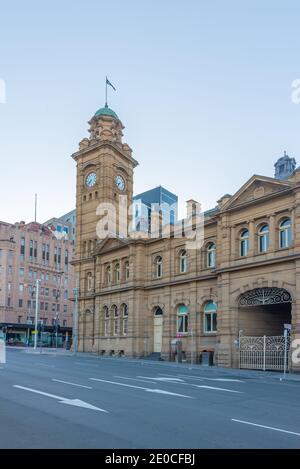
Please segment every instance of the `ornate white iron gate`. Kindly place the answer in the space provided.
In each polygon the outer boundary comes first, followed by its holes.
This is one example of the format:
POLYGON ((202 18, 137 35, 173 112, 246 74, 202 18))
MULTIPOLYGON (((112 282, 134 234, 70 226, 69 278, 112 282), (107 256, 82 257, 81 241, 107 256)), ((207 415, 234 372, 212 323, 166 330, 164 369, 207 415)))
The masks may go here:
POLYGON ((267 370, 284 370, 284 364, 286 365, 286 369, 288 369, 288 354, 290 342, 290 338, 282 336, 267 336, 259 337, 241 336, 239 340, 240 358, 240 368, 267 370))

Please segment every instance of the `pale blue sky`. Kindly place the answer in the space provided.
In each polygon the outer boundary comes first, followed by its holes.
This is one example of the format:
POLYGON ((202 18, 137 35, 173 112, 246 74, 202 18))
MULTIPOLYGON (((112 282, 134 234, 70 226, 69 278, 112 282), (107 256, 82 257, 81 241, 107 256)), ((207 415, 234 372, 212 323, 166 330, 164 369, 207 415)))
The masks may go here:
POLYGON ((117 112, 126 128, 124 138, 134 150, 133 156, 141 163, 135 174, 135 194, 160 184, 177 193, 182 203, 191 197, 203 203, 205 209, 211 208, 224 193, 234 193, 253 173, 273 176, 273 163, 285 150, 300 163, 300 106, 291 102, 291 82, 300 76, 300 1, 268 1, 136 0, 98 0, 6 1, 0 0, 0 78, 5 80, 7 88, 7 104, 0 104, 0 152, 1 158, 0 219, 11 222, 33 219, 35 191, 39 194, 38 220, 42 221, 71 210, 75 203, 75 162, 69 157, 78 147, 78 142, 87 135, 87 121, 105 101, 105 74, 117 88, 117 92, 110 91, 109 104, 117 112))

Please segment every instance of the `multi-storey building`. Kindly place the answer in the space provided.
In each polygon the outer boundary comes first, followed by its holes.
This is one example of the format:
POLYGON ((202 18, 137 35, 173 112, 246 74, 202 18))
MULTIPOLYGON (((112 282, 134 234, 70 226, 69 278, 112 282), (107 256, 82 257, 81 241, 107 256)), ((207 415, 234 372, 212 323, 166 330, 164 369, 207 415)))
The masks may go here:
MULTIPOLYGON (((255 338, 274 338, 274 347, 268 356, 276 356, 284 331, 290 329, 290 340, 300 339, 300 171, 295 168, 295 161, 286 155, 276 165, 276 178, 254 175, 232 196, 228 194, 222 197, 215 208, 205 213, 203 246, 199 249, 188 249, 186 237, 178 236, 175 228, 166 238, 161 234, 154 238, 125 235, 120 223, 126 198, 128 205, 132 202, 133 172, 137 163, 129 146, 122 142, 123 125, 115 112, 107 107, 98 110, 90 122, 90 138, 81 141, 77 152, 72 155, 77 164, 77 234, 75 266, 80 280, 78 339, 78 350, 107 354, 121 354, 140 357, 156 353, 165 359, 173 358, 173 339, 179 339, 186 359, 197 358, 205 351, 214 352, 214 363, 223 366, 238 366, 244 337, 255 338), (106 211, 114 213, 115 229, 110 226, 109 235, 103 239, 99 239, 99 226, 104 224, 106 211)), ((289 365, 292 370, 299 370, 299 364, 291 359, 291 348, 289 365)), ((249 346, 249 354, 255 354, 256 342, 249 346)))
POLYGON ((0 329, 5 329, 8 343, 32 343, 32 336, 35 326, 35 316, 37 296, 36 288, 38 283, 39 290, 38 301, 38 321, 43 324, 43 330, 50 333, 56 331, 56 325, 59 324, 60 333, 66 339, 71 336, 73 321, 73 307, 74 303, 70 300, 74 295, 73 267, 70 263, 73 257, 74 243, 66 239, 58 240, 47 227, 35 222, 26 224, 23 222, 12 224, 0 222, 0 329))
POLYGON ((61 239, 65 239, 70 240, 74 242, 76 235, 76 210, 72 210, 72 211, 58 218, 54 217, 47 221, 42 224, 47 226, 53 233, 56 238, 61 239))
POLYGON ((133 230, 139 231, 150 232, 153 213, 157 213, 161 219, 162 225, 172 224, 173 226, 178 220, 178 197, 163 187, 159 186, 132 197, 134 202, 132 215, 134 219, 133 224, 133 230))

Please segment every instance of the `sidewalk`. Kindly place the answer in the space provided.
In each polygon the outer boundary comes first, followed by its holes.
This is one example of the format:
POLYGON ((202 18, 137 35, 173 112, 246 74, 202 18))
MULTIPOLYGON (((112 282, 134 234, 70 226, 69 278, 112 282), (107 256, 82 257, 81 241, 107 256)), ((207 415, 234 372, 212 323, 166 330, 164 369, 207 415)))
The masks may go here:
POLYGON ((163 368, 171 368, 176 370, 176 372, 185 371, 199 372, 200 373, 206 372, 223 377, 230 375, 230 378, 245 379, 274 379, 279 381, 284 378, 285 381, 289 381, 300 382, 300 373, 286 373, 285 379, 283 372, 275 371, 252 370, 235 368, 228 368, 213 366, 207 366, 199 364, 193 364, 186 362, 179 363, 166 361, 141 359, 137 358, 138 359, 124 357, 120 358, 121 357, 100 356, 96 354, 90 353, 77 352, 76 356, 79 358, 93 358, 98 360, 115 361, 122 362, 122 361, 134 363, 146 366, 160 366, 163 368))
POLYGON ((56 348, 58 349, 53 348, 41 347, 43 348, 38 347, 35 349, 32 347, 9 346, 8 346, 6 350, 14 349, 12 350, 18 350, 24 353, 35 354, 43 354, 54 355, 71 356, 73 355, 72 351, 68 350, 64 348, 56 348))
POLYGON ((300 384, 300 373, 287 373, 284 379, 283 372, 241 369, 235 368, 226 368, 214 366, 206 366, 199 364, 193 364, 186 362, 180 363, 174 362, 149 360, 140 358, 136 358, 101 356, 94 353, 89 353, 77 352, 75 356, 73 351, 62 348, 48 348, 44 347, 40 350, 39 346, 35 351, 33 347, 17 347, 11 346, 6 348, 7 350, 11 349, 18 350, 24 353, 42 355, 47 355, 67 357, 75 357, 79 359, 92 359, 100 361, 115 362, 123 362, 135 364, 146 367, 160 367, 164 369, 170 368, 174 372, 189 371, 195 374, 204 372, 220 378, 253 379, 271 379, 279 381, 283 380, 286 381, 291 381, 300 384))

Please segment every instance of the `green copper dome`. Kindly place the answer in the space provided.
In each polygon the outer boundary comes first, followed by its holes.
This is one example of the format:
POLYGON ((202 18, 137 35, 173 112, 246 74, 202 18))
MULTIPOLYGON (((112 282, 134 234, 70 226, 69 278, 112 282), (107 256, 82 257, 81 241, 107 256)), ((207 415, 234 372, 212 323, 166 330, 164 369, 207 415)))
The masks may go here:
POLYGON ((106 104, 105 107, 104 107, 100 109, 95 113, 95 117, 106 116, 112 117, 118 120, 120 120, 119 119, 116 113, 111 109, 106 104))

